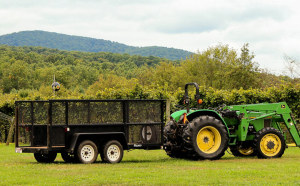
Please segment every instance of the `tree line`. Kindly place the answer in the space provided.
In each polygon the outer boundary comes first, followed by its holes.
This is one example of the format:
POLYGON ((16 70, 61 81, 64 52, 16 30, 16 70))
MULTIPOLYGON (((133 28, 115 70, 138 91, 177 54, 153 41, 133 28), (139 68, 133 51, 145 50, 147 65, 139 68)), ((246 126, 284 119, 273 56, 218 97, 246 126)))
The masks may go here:
MULTIPOLYGON (((45 99, 53 96, 51 85, 53 81, 53 75, 55 75, 56 79, 61 85, 61 91, 57 94, 57 98, 83 98, 96 97, 106 91, 111 90, 115 92, 133 89, 137 87, 146 90, 152 90, 158 95, 167 92, 169 96, 174 97, 176 93, 181 91, 186 83, 191 82, 196 82, 205 90, 210 90, 208 89, 229 91, 240 90, 266 90, 270 88, 280 89, 281 86, 287 85, 291 85, 299 89, 300 78, 291 78, 287 76, 277 76, 263 71, 254 60, 254 55, 249 49, 249 44, 244 44, 239 51, 231 48, 227 45, 218 45, 197 53, 184 60, 178 61, 173 61, 152 56, 147 57, 125 54, 119 54, 104 52, 93 53, 85 52, 63 51, 38 47, 18 47, 0 46, 0 89, 2 97, 8 97, 8 99, 1 100, 0 108, 4 107, 4 103, 12 102, 16 99, 45 99)), ((180 100, 174 98, 175 103, 180 100)), ((294 101, 299 103, 299 99, 294 101)), ((115 95, 112 91, 110 94, 115 95)))
MULTIPOLYGON (((171 110, 175 111, 178 105, 182 105, 182 97, 184 93, 184 85, 189 82, 195 82, 199 84, 201 97, 204 102, 202 108, 215 107, 225 104, 229 105, 286 101, 293 111, 295 118, 300 118, 300 79, 295 77, 295 61, 288 57, 288 68, 293 76, 277 76, 259 68, 258 64, 254 60, 254 55, 246 43, 240 50, 235 50, 226 45, 216 45, 180 61, 173 61, 163 58, 151 56, 146 57, 135 55, 102 52, 94 53, 86 52, 64 51, 39 47, 18 47, 0 46, 0 111, 12 116, 14 112, 14 101, 19 100, 77 99, 167 99, 171 101, 171 110), (54 74, 62 89, 54 96, 51 86, 54 74)), ((0 133, 8 130, 8 125, 0 123, 0 133)))

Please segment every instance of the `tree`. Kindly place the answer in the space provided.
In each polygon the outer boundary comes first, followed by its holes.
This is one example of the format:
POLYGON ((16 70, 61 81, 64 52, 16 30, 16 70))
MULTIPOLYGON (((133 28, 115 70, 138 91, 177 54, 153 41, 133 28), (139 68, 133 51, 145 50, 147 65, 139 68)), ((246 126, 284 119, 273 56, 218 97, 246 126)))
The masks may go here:
POLYGON ((237 51, 228 47, 228 45, 219 45, 212 47, 201 53, 196 54, 181 63, 185 75, 183 78, 189 81, 194 82, 207 87, 211 87, 219 89, 238 89, 242 87, 246 89, 253 87, 257 87, 257 81, 255 76, 258 71, 257 65, 253 60, 255 55, 251 54, 248 48, 248 44, 245 44, 241 49, 241 53, 239 57, 237 51))
POLYGON ((288 72, 290 77, 294 79, 295 78, 300 78, 300 62, 296 61, 294 58, 290 57, 289 56, 285 54, 284 56, 285 68, 288 72))
POLYGON ((22 88, 24 89, 28 88, 32 88, 34 86, 31 84, 32 76, 32 70, 23 62, 25 61, 18 60, 16 61, 14 61, 11 65, 7 64, 3 67, 6 69, 1 69, 3 74, 2 80, 1 81, 1 85, 4 93, 9 93, 12 89, 16 89, 17 90, 22 88))

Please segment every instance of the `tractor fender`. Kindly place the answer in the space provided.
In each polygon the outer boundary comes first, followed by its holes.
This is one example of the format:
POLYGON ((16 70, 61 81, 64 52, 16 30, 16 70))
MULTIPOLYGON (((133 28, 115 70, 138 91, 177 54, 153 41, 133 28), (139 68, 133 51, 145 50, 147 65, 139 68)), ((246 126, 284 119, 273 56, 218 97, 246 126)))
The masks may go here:
POLYGON ((105 145, 102 143, 104 143, 110 140, 118 140, 121 144, 123 147, 123 149, 128 149, 127 141, 125 135, 125 133, 121 132, 101 132, 97 133, 77 133, 73 134, 73 135, 70 142, 70 147, 68 151, 68 152, 73 153, 74 153, 76 146, 83 140, 90 140, 94 141, 97 145, 105 145))
POLYGON ((216 118, 220 120, 225 126, 228 133, 229 135, 229 130, 226 123, 223 118, 219 113, 213 110, 208 110, 204 109, 202 110, 196 110, 188 114, 187 113, 187 117, 188 121, 192 121, 194 118, 205 115, 211 116, 216 118))

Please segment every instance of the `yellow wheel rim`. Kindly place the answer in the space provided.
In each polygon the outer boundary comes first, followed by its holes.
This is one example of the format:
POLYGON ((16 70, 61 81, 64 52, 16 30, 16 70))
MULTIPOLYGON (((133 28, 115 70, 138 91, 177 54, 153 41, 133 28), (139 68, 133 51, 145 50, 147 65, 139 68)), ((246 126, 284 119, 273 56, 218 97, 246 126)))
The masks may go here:
POLYGON ((254 151, 253 147, 249 147, 247 148, 243 148, 239 149, 239 152, 243 155, 248 156, 246 155, 251 155, 254 151))
POLYGON ((218 130, 214 127, 210 126, 205 126, 207 127, 204 127, 198 132, 197 137, 197 145, 198 147, 201 151, 206 153, 209 154, 213 153, 217 151, 221 145, 221 136, 218 130))
POLYGON ((260 142, 260 148, 263 154, 267 156, 274 156, 278 154, 280 152, 282 143, 281 142, 280 138, 275 134, 270 134, 272 133, 264 135, 260 142))

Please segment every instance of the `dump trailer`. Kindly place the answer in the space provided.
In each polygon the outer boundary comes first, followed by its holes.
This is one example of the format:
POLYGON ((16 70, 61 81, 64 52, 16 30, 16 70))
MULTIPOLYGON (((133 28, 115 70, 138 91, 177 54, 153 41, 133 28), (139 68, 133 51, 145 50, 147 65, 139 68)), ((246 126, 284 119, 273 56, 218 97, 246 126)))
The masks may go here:
POLYGON ((123 150, 136 149, 160 149, 163 143, 162 133, 165 122, 165 100, 49 100, 47 101, 15 101, 16 108, 15 149, 17 153, 33 153, 36 160, 43 163, 49 163, 54 161, 58 153, 60 153, 64 161, 69 162, 94 163, 100 153, 102 161, 109 163, 117 163, 121 161, 123 156, 123 150))
POLYGON ((177 111, 172 114, 170 120, 164 128, 164 149, 169 156, 175 158, 198 159, 217 159, 221 158, 229 147, 233 155, 238 156, 256 156, 259 158, 278 158, 282 156, 287 146, 286 141, 286 134, 283 129, 286 128, 297 146, 300 147, 300 135, 296 123, 291 114, 291 110, 285 102, 226 106, 225 105, 212 109, 200 109, 201 99, 200 100, 199 88, 196 83, 188 83, 185 87, 185 93, 183 99, 187 109, 177 111), (198 108, 194 108, 190 109, 190 98, 188 94, 188 86, 195 86, 196 90, 195 98, 198 103, 198 108))

